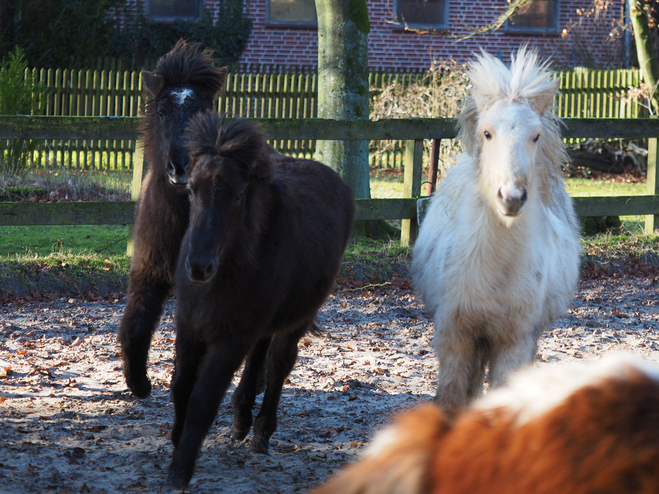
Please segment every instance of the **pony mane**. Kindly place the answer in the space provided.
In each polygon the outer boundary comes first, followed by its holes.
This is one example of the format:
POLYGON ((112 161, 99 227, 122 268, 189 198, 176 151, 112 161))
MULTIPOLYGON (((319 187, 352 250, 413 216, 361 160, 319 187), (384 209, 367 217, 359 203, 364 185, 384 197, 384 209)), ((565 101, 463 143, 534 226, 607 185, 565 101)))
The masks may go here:
POLYGON ((192 156, 196 158, 204 154, 229 157, 242 163, 247 167, 248 175, 265 181, 271 177, 271 164, 268 158, 266 138, 258 125, 241 119, 236 119, 225 125, 223 118, 213 111, 206 111, 199 113, 193 117, 187 127, 185 135, 188 150, 192 156))
POLYGON ((476 61, 470 63, 467 72, 473 86, 472 93, 482 98, 494 101, 501 99, 533 101, 541 97, 553 96, 556 90, 555 83, 549 79, 553 75, 549 67, 548 61, 540 61, 536 50, 528 50, 525 45, 515 54, 511 54, 511 64, 509 69, 497 58, 483 51, 480 55, 476 55, 476 61))
POLYGON ((529 104, 539 114, 543 127, 543 132, 538 151, 538 172, 541 183, 542 198, 545 205, 550 206, 553 200, 551 190, 560 185, 562 178, 562 168, 570 161, 561 138, 561 120, 552 113, 551 106, 544 106, 539 102, 549 100, 557 91, 557 83, 547 61, 540 61, 536 50, 528 50, 525 45, 516 54, 511 54, 511 64, 509 69, 497 58, 483 51, 469 64, 467 72, 473 86, 462 111, 458 117, 459 132, 458 136, 466 153, 473 159, 477 160, 480 154, 482 138, 477 131, 479 113, 486 110, 499 100, 517 101, 529 104))
POLYGON ((158 60, 154 74, 163 78, 165 86, 182 85, 192 85, 207 93, 212 97, 222 89, 226 74, 226 68, 218 68, 213 66, 213 51, 209 49, 201 50, 198 43, 189 44, 186 40, 180 38, 172 50, 158 60))

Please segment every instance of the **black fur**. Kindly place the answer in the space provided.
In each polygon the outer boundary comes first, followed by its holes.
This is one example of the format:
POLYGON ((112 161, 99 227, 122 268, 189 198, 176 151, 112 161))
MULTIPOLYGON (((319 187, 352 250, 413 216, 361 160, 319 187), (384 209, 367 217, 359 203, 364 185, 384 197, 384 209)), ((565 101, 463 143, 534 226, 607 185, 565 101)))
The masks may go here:
POLYGON ((183 241, 176 274, 177 311, 176 373, 172 383, 172 395, 176 413, 172 436, 175 449, 169 471, 169 483, 179 487, 187 484, 192 476, 197 455, 233 376, 245 357, 249 355, 240 383, 234 394, 233 438, 242 439, 249 433, 259 374, 265 364, 266 388, 260 412, 254 421, 253 452, 267 453, 269 439, 276 428, 278 403, 284 381, 294 366, 299 338, 313 330, 317 312, 331 291, 352 226, 355 210, 352 192, 335 172, 321 163, 282 157, 271 153, 259 128, 240 121, 221 127, 218 116, 207 112, 195 116, 188 128, 188 146, 193 159, 188 186, 192 193, 190 225, 183 241))
POLYGON ((127 385, 136 397, 144 398, 150 394, 151 387, 146 368, 150 342, 162 312, 163 301, 173 286, 175 268, 181 243, 189 221, 189 200, 185 186, 189 159, 183 135, 188 119, 201 110, 212 108, 215 97, 224 84, 227 70, 213 67, 211 53, 199 50, 198 46, 179 41, 169 53, 159 60, 154 74, 143 72, 143 80, 149 97, 142 122, 142 134, 145 152, 145 161, 149 166, 149 171, 142 188, 136 215, 134 253, 131 261, 127 306, 119 326, 118 339, 122 349, 123 369, 127 385), (188 88, 193 93, 180 105, 172 92, 188 88))

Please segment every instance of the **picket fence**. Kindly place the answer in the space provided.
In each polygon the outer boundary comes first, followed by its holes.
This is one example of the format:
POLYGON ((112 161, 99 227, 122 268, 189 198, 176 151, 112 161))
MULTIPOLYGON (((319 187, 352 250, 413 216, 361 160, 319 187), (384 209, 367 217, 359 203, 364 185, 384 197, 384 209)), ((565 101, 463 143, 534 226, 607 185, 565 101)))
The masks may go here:
MULTIPOLYGON (((33 99, 32 115, 133 117, 138 115, 142 99, 142 79, 139 71, 114 70, 81 70, 34 69, 26 71, 26 77, 32 76, 45 90, 44 96, 33 99)), ((285 67, 262 65, 240 67, 228 76, 226 91, 217 101, 217 109, 231 117, 305 119, 317 118, 317 75, 313 67, 285 67)), ((597 70, 576 68, 556 73, 561 78, 560 95, 556 97, 555 110, 561 118, 635 118, 646 115, 642 99, 633 93, 640 87, 639 71, 634 69, 618 70, 597 70)), ((58 166, 79 169, 132 170, 135 149, 135 140, 45 140, 33 154, 31 166, 35 168, 58 166)), ((397 72, 377 70, 370 73, 369 84, 373 89, 393 84, 403 87, 424 81, 426 73, 422 71, 397 72)), ((278 140, 270 143, 278 150, 286 154, 309 157, 314 153, 315 140, 278 140)), ((379 163, 392 167, 401 167, 404 159, 404 144, 401 140, 391 147, 390 156, 380 157, 379 163)), ((444 118, 456 115, 436 115, 444 118)))

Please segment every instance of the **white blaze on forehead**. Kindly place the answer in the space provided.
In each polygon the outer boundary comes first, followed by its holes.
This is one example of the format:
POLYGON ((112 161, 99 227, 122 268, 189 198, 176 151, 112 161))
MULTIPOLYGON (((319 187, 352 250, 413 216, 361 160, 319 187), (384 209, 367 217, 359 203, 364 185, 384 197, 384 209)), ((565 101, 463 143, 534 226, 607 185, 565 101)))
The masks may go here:
POLYGON ((182 105, 188 97, 192 96, 194 94, 192 89, 187 88, 185 88, 179 91, 172 91, 172 97, 173 95, 176 99, 178 105, 182 105))

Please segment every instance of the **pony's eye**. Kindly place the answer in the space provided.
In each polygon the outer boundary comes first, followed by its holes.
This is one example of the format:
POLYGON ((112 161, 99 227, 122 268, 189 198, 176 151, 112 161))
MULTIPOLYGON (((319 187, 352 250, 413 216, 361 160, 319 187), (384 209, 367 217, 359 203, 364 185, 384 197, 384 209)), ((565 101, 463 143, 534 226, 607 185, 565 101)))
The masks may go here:
POLYGON ((492 136, 490 132, 485 130, 484 135, 487 140, 491 140, 492 136))
POLYGON ((190 198, 192 197, 193 193, 193 191, 189 188, 188 187, 187 191, 190 198))
POLYGON ((541 134, 538 134, 533 140, 534 143, 537 143, 538 139, 539 141, 540 135, 541 134))

